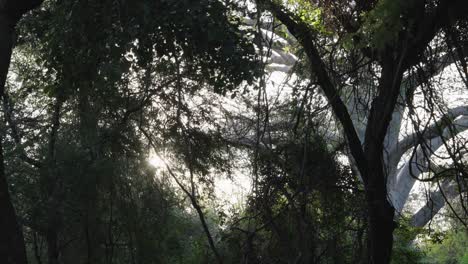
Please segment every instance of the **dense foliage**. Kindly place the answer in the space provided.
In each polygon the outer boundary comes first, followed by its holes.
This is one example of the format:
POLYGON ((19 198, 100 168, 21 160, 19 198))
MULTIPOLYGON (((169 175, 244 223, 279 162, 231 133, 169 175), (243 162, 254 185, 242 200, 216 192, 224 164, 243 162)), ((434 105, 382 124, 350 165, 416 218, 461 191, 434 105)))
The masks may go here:
POLYGON ((22 253, 29 263, 67 264, 180 263, 339 263, 418 263, 468 263, 467 206, 466 142, 464 138, 466 105, 454 113, 441 103, 435 78, 448 64, 454 64, 466 90, 468 74, 466 66, 466 18, 460 15, 458 0, 448 5, 445 1, 301 1, 138 0, 132 1, 88 0, 45 0, 26 7, 27 0, 15 2, 0 0, 0 25, 6 20, 11 35, 16 24, 14 48, 5 87, 1 89, 0 158, 0 232, 12 218, 18 228, 0 239, 0 262, 20 264, 22 253), (425 207, 412 218, 402 209, 410 194, 392 185, 407 164, 412 185, 416 178, 433 184, 425 207), (218 191, 221 179, 248 185, 245 195, 234 202, 224 201, 218 191), (447 203, 450 209, 443 228, 423 227, 447 203), (439 137, 447 150, 449 163, 438 164, 430 157, 445 158, 431 147, 439 137), (408 141, 400 140, 403 114, 414 130, 408 141), (294 62, 278 82, 278 63, 294 62), (10 254, 2 242, 10 239, 19 250, 10 254), (418 107, 431 114, 426 120, 417 115, 418 107), (427 159, 412 167, 418 152, 427 159), (423 104, 416 103, 420 92, 423 104), (15 211, 8 207, 10 197, 15 211), (408 145, 399 150, 400 141, 408 145), (392 147, 402 153, 394 155, 392 147))

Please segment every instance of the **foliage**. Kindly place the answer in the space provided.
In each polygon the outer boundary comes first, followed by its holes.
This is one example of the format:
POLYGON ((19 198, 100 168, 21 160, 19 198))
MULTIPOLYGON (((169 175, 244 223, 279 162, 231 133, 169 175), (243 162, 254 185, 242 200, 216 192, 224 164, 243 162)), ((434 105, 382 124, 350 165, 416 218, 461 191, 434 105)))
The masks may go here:
POLYGON ((323 34, 332 34, 326 27, 323 14, 323 9, 317 6, 310 1, 298 0, 288 0, 288 5, 293 6, 295 13, 301 21, 307 24, 316 31, 323 34))
POLYGON ((308 263, 312 262, 321 263, 353 263, 362 256, 364 248, 362 246, 363 232, 363 209, 359 206, 362 202, 360 195, 355 193, 360 187, 348 170, 338 165, 322 140, 318 136, 312 136, 307 143, 291 143, 275 150, 262 153, 258 162, 259 183, 257 187, 258 191, 249 200, 248 207, 245 212, 232 220, 231 231, 225 233, 224 238, 226 247, 230 249, 228 255, 229 263, 238 263, 244 259, 257 263, 308 263), (329 193, 330 188, 335 191, 329 193))
MULTIPOLYGON (((184 197, 169 183, 157 180, 154 170, 148 167, 149 143, 172 150, 173 158, 182 163, 191 163, 194 172, 203 176, 214 167, 225 168, 221 151, 222 146, 215 133, 200 128, 209 121, 207 105, 191 110, 189 98, 199 96, 202 90, 223 94, 244 83, 252 83, 257 75, 257 62, 253 46, 249 40, 249 31, 239 27, 239 20, 230 13, 233 7, 218 1, 50 1, 21 21, 18 43, 12 70, 16 75, 9 85, 9 128, 16 134, 6 142, 6 163, 13 195, 25 227, 26 243, 30 259, 36 262, 91 263, 206 263, 212 260, 198 216, 188 212, 184 197), (188 144, 202 154, 193 160, 187 151, 188 144), (147 133, 157 142, 148 142, 147 133)), ((202 177, 199 183, 209 185, 202 177)))
POLYGON ((382 0, 377 2, 377 4, 371 11, 362 14, 364 22, 359 32, 364 35, 364 39, 373 47, 379 49, 383 49, 387 45, 392 45, 397 38, 403 26, 402 12, 407 6, 407 2, 398 0, 394 1, 388 0, 382 0))
POLYGON ((436 241, 427 241, 425 245, 425 249, 427 256, 423 263, 438 264, 449 264, 453 263, 460 264, 466 264, 468 260, 468 254, 466 250, 468 247, 468 235, 466 230, 457 228, 443 234, 443 239, 436 241))
POLYGON ((425 256, 425 252, 422 250, 415 244, 414 239, 422 232, 421 228, 412 227, 407 219, 403 217, 399 222, 399 226, 396 230, 395 237, 392 254, 392 263, 399 264, 399 263, 404 264, 420 263, 425 256))
MULTIPOLYGON (((347 96, 355 91, 368 101, 381 86, 376 85, 380 75, 378 62, 359 53, 361 49, 371 48, 378 52, 395 41, 403 29, 413 22, 403 19, 408 3, 401 1, 381 0, 369 9, 353 9, 344 1, 319 1, 289 0, 287 11, 295 14, 294 18, 312 32, 309 44, 318 44, 317 56, 323 56, 323 63, 312 64, 304 58, 309 52, 298 44, 284 47, 286 51, 296 51, 302 59, 294 68, 296 81, 290 98, 277 98, 271 105, 265 79, 269 76, 252 41, 261 39, 262 34, 242 25, 239 15, 244 9, 238 1, 201 0, 197 1, 138 0, 134 1, 94 0, 83 1, 61 0, 46 0, 43 5, 21 21, 6 94, 3 99, 1 133, 9 187, 25 236, 30 263, 188 263, 218 263, 217 249, 225 263, 364 263, 369 252, 365 242, 368 237, 368 211, 364 185, 353 167, 339 160, 348 151, 342 138, 335 143, 323 134, 340 130, 315 93, 318 79, 310 71, 322 66, 334 76, 329 85, 343 85, 333 96, 347 96), (246 164, 244 170, 253 179, 252 192, 241 208, 226 213, 215 200, 215 183, 219 176, 232 176, 234 165, 239 160, 246 164), (248 107, 233 128, 226 124, 237 121, 230 113, 220 112, 227 95, 242 86, 246 86, 241 98, 248 107), (164 155, 164 167, 156 169, 148 165, 148 154, 154 152, 164 155), (238 140, 225 131, 240 130, 244 137, 238 140), (361 90, 346 91, 348 81, 361 90), (242 153, 233 160, 235 150, 242 153), (336 26, 344 21, 350 25, 336 26)), ((421 230, 411 228, 403 218, 396 232, 393 253, 393 263, 466 263, 467 232, 459 231, 437 236, 421 250, 411 243, 421 230)), ((281 35, 290 34, 283 25, 281 35)))
POLYGON ((256 73, 254 48, 248 39, 249 31, 239 29, 239 19, 229 19, 229 10, 221 2, 213 0, 195 1, 123 1, 116 4, 112 1, 96 1, 82 2, 49 0, 44 3, 44 8, 22 22, 24 29, 20 34, 20 42, 31 44, 41 52, 41 60, 49 69, 52 78, 65 78, 69 82, 84 75, 92 74, 88 71, 93 68, 106 85, 116 81, 129 70, 149 64, 157 57, 162 63, 155 66, 158 72, 174 74, 174 70, 183 72, 193 80, 211 85, 216 92, 223 93, 234 88, 244 81, 251 83, 256 73), (175 69, 181 65, 185 65, 183 69, 175 69), (62 76, 68 73, 72 76, 62 76), (80 58, 79 62, 73 58, 80 58), (181 19, 172 19, 177 16, 181 19))

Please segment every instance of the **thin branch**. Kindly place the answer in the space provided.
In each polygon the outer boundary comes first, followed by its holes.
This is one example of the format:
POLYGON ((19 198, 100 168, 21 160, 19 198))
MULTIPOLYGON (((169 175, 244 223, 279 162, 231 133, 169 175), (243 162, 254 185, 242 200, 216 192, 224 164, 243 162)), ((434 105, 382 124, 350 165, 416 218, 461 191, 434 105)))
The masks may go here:
MULTIPOLYGON (((223 263, 221 256, 218 251, 215 244, 214 240, 208 227, 203 211, 198 202, 194 193, 193 187, 192 186, 192 191, 189 191, 184 185, 178 178, 164 158, 159 154, 157 146, 154 143, 150 135, 140 125, 139 128, 140 130, 147 139, 154 151, 156 156, 163 162, 164 166, 170 175, 188 198, 190 199, 192 205, 197 212, 204 231, 207 237, 210 247, 214 254, 219 264, 223 263)), ((190 173, 192 178, 193 178, 193 173, 191 169, 190 173)), ((191 182, 193 186, 193 181, 193 180, 191 182)))
POLYGON ((354 156, 357 166, 361 172, 364 181, 367 182, 367 169, 366 160, 362 146, 346 106, 339 96, 338 90, 334 85, 328 73, 327 72, 325 64, 320 56, 318 51, 314 43, 313 31, 305 24, 299 20, 292 14, 280 5, 273 1, 262 0, 261 2, 266 5, 269 10, 287 27, 289 31, 302 45, 310 61, 310 64, 313 65, 312 70, 317 77, 318 81, 328 100, 332 108, 334 113, 343 127, 350 147, 350 153, 354 156))
POLYGON ((16 146, 19 150, 19 154, 20 159, 34 167, 38 168, 42 168, 42 163, 39 161, 28 156, 25 150, 22 145, 22 140, 16 123, 13 118, 13 109, 12 104, 9 97, 6 91, 3 97, 3 106, 5 117, 11 131, 11 135, 13 139, 16 144, 16 146))
POLYGON ((439 121, 426 128, 422 131, 416 131, 408 135, 397 143, 398 147, 391 151, 391 155, 397 155, 400 157, 407 151, 412 147, 414 147, 419 144, 423 140, 429 140, 434 138, 440 136, 440 131, 451 125, 457 126, 457 132, 460 132, 468 128, 468 119, 466 118, 455 120, 458 116, 468 115, 468 106, 460 106, 450 110, 439 119, 439 121))

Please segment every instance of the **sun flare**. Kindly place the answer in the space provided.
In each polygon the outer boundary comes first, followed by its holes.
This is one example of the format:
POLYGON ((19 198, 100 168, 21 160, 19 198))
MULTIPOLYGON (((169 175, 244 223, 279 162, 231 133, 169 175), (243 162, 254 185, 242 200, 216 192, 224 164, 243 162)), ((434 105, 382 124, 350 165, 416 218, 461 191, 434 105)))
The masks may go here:
POLYGON ((151 153, 148 158, 148 163, 153 167, 157 169, 161 169, 165 168, 167 162, 159 155, 155 154, 156 153, 151 153))

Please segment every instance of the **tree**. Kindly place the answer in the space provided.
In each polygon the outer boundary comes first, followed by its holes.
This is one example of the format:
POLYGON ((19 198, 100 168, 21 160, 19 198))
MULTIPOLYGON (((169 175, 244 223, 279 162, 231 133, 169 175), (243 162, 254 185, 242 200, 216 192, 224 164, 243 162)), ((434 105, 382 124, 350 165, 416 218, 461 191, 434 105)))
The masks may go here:
MULTIPOLYGON (((2 95, 3 115, 3 175, 8 175, 9 191, 6 219, 18 221, 23 227, 28 257, 35 263, 150 263, 309 262, 365 263, 364 254, 368 254, 369 263, 389 263, 393 229, 416 178, 441 183, 427 206, 414 216, 414 225, 423 225, 434 213, 451 195, 460 195, 466 185, 466 144, 458 140, 466 126, 466 107, 445 107, 436 96, 439 84, 434 77, 454 61, 461 77, 466 76, 465 47, 468 39, 461 1, 420 1, 408 3, 387 0, 364 2, 290 0, 286 2, 263 0, 242 7, 235 1, 206 0, 198 1, 172 1, 48 0, 37 10, 21 20, 9 79, 2 95), (238 162, 245 176, 252 176, 252 193, 244 210, 237 209, 232 217, 216 206, 216 180, 220 177, 233 177, 238 162), (270 94, 269 70, 291 71, 295 74, 286 76, 291 95, 270 94), (147 160, 151 152, 158 153, 164 164, 159 169, 150 169, 147 160), (415 128, 400 140, 405 122, 415 128), (417 110, 426 106, 427 121, 417 110), (344 154, 350 157, 350 167, 342 162, 344 154), (241 16, 253 17, 243 26, 241 16), (264 7, 275 16, 263 16, 264 7), (233 106, 247 105, 236 113, 233 106), (435 162, 439 156, 451 162, 435 162), (347 142, 338 134, 342 128, 347 142)), ((407 240, 398 244, 398 252, 405 252, 407 240)))
MULTIPOLYGON (((147 179, 141 184, 141 178, 151 177, 144 163, 149 150, 145 145, 147 138, 139 132, 148 130, 159 146, 164 142, 177 154, 176 159, 182 163, 190 161, 184 156, 181 118, 205 109, 191 109, 183 99, 186 94, 192 96, 202 90, 223 94, 244 82, 252 82, 256 72, 255 50, 247 39, 248 31, 239 29, 239 20, 229 18, 230 9, 219 1, 142 1, 124 2, 114 5, 114 1, 50 1, 45 2, 42 8, 21 22, 18 41, 17 57, 13 68, 15 78, 8 85, 8 95, 3 98, 4 111, 7 128, 6 169, 16 176, 16 190, 24 190, 17 195, 23 210, 20 214, 27 235, 33 238, 28 242, 28 250, 34 251, 37 262, 45 261, 52 264, 69 261, 97 263, 117 258, 115 250, 120 242, 124 251, 120 256, 124 259, 142 262, 152 258, 165 258, 156 254, 157 233, 161 232, 162 239, 167 234, 155 227, 146 233, 135 223, 147 215, 158 218, 168 214, 163 208, 160 216, 150 213, 140 204, 149 200, 155 204, 173 200, 165 197, 158 199, 154 198, 155 188, 160 186, 147 179), (44 108, 41 115, 32 114, 31 108, 44 108), (48 247, 40 249, 38 241, 44 240, 48 247), (26 118, 33 115, 32 127, 26 118), (21 181, 23 176, 34 184, 21 181), (154 103, 160 104, 162 109, 154 108, 154 103), (183 18, 174 20, 174 14, 183 18), (142 189, 150 194, 141 195, 142 189)), ((197 139, 203 136, 196 128, 191 130, 197 139)), ((201 163, 196 170, 209 166, 201 163)))
POLYGON ((335 4, 324 2, 299 2, 299 7, 295 9, 301 11, 306 15, 301 15, 275 1, 260 1, 260 3, 284 24, 301 45, 310 64, 311 79, 316 80, 327 98, 336 117, 342 126, 347 139, 348 147, 364 183, 369 217, 369 263, 389 263, 395 225, 394 220, 394 208, 388 199, 387 176, 384 149, 389 126, 400 94, 409 92, 404 86, 404 74, 420 62, 426 48, 442 29, 454 27, 458 21, 463 21, 463 4, 458 1, 436 1, 432 2, 420 1, 408 3, 387 1, 371 2, 356 2, 353 7, 345 3, 335 4), (339 39, 346 35, 351 39, 351 47, 341 48, 340 52, 351 55, 360 53, 365 61, 375 64, 377 70, 370 108, 362 143, 343 98, 340 93, 343 83, 333 78, 343 73, 349 79, 359 81, 358 77, 346 72, 334 72, 337 66, 328 64, 329 60, 339 66, 338 58, 345 59, 345 57, 329 53, 336 42, 332 38, 339 39), (324 12, 324 20, 335 27, 329 40, 320 39, 327 31, 307 19, 307 13, 318 9, 324 12), (323 44, 326 49, 319 49, 323 44))
MULTIPOLYGON (((399 97, 398 103, 394 110, 385 143, 386 147, 385 156, 388 178, 387 185, 390 191, 389 196, 398 214, 402 213, 412 188, 418 180, 428 181, 427 174, 432 173, 431 179, 445 178, 440 176, 442 171, 451 170, 454 174, 451 180, 445 180, 440 183, 441 189, 432 191, 428 203, 413 216, 413 223, 418 226, 424 226, 444 205, 446 200, 451 200, 456 197, 463 198, 459 193, 466 189, 460 183, 464 181, 463 177, 456 176, 463 174, 462 158, 464 149, 460 147, 463 142, 461 134, 466 130, 466 124, 468 109, 460 96, 442 93, 445 87, 453 86, 457 87, 456 92, 463 89, 464 78, 463 67, 459 66, 458 60, 454 49, 450 49, 446 39, 430 45, 438 51, 427 55, 431 57, 420 66, 417 74, 413 74, 405 78, 404 85, 406 90, 417 91, 418 97, 402 93, 399 97), (452 161, 445 165, 444 169, 440 168, 434 171, 437 160, 441 158, 452 161), (447 149, 452 152, 451 157, 446 154, 440 157, 440 151, 447 149), (442 100, 429 98, 429 96, 438 97, 451 96, 442 100), (411 102, 418 100, 417 106, 411 102), (408 125, 413 127, 408 131, 408 125), (445 106, 448 102, 452 106, 445 106)), ((363 140, 365 132, 366 116, 369 111, 367 93, 358 93, 355 88, 356 84, 347 84, 342 89, 345 102, 356 127, 359 138, 363 140)), ((273 71, 302 74, 302 62, 289 53, 284 51, 286 41, 271 29, 265 29, 268 35, 273 36, 275 44, 271 52, 268 68, 273 71)), ((318 104, 313 111, 317 111, 323 107, 320 103, 321 94, 308 94, 316 88, 301 88, 301 83, 296 80, 284 85, 291 86, 293 90, 306 91, 302 98, 297 101, 303 102, 308 97, 313 96, 318 104)), ((296 125, 286 118, 272 124, 276 131, 283 127, 296 125)), ((459 48, 465 46, 466 41, 461 35, 457 39, 459 48)), ((334 131, 330 131, 329 138, 335 141, 341 141, 334 131)), ((357 73, 361 75, 368 73, 368 69, 360 68, 357 73)), ((237 135, 238 140, 249 141, 242 135, 237 135)), ((370 78, 363 83, 373 83, 370 78)), ((296 45, 294 41, 289 41, 291 46, 296 45)), ((309 86, 315 87, 315 83, 309 86)), ((290 96, 286 91, 285 95, 290 96)), ((304 107, 299 105, 299 109, 304 107)))
MULTIPOLYGON (((5 174, 4 160, 2 143, 4 135, 2 133, 0 140, 0 231, 1 235, 0 244, 0 261, 6 263, 27 263, 23 237, 21 229, 17 222, 16 215, 10 197, 8 190, 7 177, 5 174)), ((16 1, 2 0, 0 3, 0 99, 4 100, 4 89, 11 57, 13 47, 15 26, 23 15, 41 4, 42 0, 28 0, 16 1)))
POLYGON ((365 212, 363 204, 364 198, 360 183, 348 167, 342 165, 337 162, 337 152, 330 151, 330 147, 314 130, 319 126, 311 120, 311 115, 301 119, 298 131, 290 132, 286 137, 291 139, 286 144, 285 140, 274 148, 264 147, 260 149, 253 148, 251 154, 256 173, 254 184, 255 192, 249 197, 246 209, 230 221, 229 228, 223 238, 229 250, 226 256, 228 263, 336 263, 360 263, 366 250, 364 246, 365 212))

